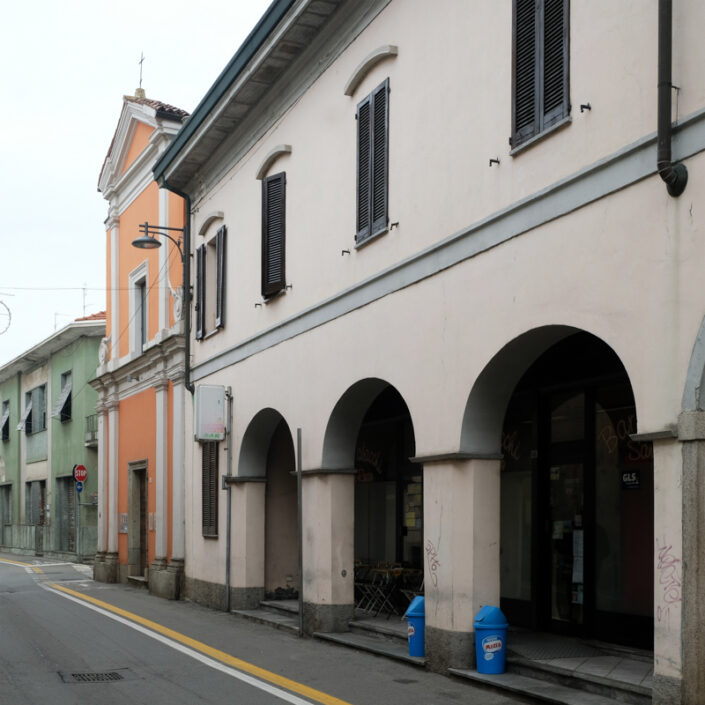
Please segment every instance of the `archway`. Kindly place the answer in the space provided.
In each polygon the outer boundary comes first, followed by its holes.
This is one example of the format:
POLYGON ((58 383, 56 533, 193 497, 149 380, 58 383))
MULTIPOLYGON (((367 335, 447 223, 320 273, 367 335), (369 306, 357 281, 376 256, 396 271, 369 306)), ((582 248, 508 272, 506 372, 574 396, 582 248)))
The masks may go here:
POLYGON ((345 392, 331 414, 324 441, 324 466, 329 470, 355 471, 354 504, 354 555, 356 566, 356 578, 370 579, 370 573, 386 571, 385 575, 395 577, 395 598, 384 604, 364 601, 358 591, 356 602, 369 607, 402 610, 410 592, 420 590, 423 578, 422 546, 423 542, 423 477, 422 466, 411 461, 415 453, 414 428, 409 410, 399 391, 384 380, 369 378, 356 383, 345 392))
POLYGON ((501 438, 503 457, 501 476, 501 552, 500 567, 501 605, 511 624, 649 648, 653 639, 653 451, 650 443, 637 443, 630 437, 637 432, 635 400, 627 372, 615 352, 600 339, 582 331, 564 337, 541 353, 517 381, 506 408, 501 438))
POLYGON ((294 446, 289 428, 281 414, 273 409, 263 409, 252 419, 243 438, 238 468, 241 479, 250 478, 254 481, 262 480, 266 482, 264 497, 264 593, 266 599, 293 599, 298 596, 297 493, 294 446))

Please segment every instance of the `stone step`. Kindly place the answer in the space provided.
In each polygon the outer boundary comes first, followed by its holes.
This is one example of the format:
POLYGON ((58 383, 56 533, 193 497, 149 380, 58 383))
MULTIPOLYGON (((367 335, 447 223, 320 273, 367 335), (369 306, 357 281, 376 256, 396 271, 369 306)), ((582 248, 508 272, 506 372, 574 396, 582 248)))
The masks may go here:
POLYGON ((378 635, 397 640, 405 647, 408 643, 408 638, 407 625, 406 621, 400 623, 398 617, 391 617, 396 621, 386 623, 379 620, 371 621, 367 621, 363 619, 357 619, 349 622, 350 632, 372 636, 378 635))
POLYGON ((272 611, 264 609, 256 609, 254 610, 231 610, 232 614, 256 623, 270 626, 297 634, 299 633, 298 615, 290 613, 285 610, 277 611, 272 611))
POLYGON ((289 615, 297 615, 299 610, 299 605, 298 600, 263 600, 259 602, 261 609, 276 613, 281 613, 289 615))
POLYGON ((407 645, 394 636, 375 635, 371 632, 352 632, 332 633, 314 632, 314 637, 332 642, 347 647, 380 655, 420 667, 425 668, 425 658, 409 656, 407 645))
POLYGON ((640 660, 606 655, 605 657, 586 659, 582 665, 578 666, 579 659, 556 659, 549 663, 521 658, 507 657, 507 668, 512 674, 588 692, 608 698, 613 702, 627 703, 631 705, 650 705, 652 701, 652 688, 644 683, 650 683, 649 673, 652 667, 651 663, 640 660))
POLYGON ((132 584, 132 585, 141 587, 148 588, 148 580, 146 577, 137 575, 127 576, 128 583, 132 584))
POLYGON ((448 671, 453 675, 490 688, 495 691, 509 693, 532 699, 532 701, 554 705, 613 705, 617 701, 612 697, 608 697, 530 677, 511 672, 497 675, 481 674, 474 670, 457 669, 452 668, 448 671))

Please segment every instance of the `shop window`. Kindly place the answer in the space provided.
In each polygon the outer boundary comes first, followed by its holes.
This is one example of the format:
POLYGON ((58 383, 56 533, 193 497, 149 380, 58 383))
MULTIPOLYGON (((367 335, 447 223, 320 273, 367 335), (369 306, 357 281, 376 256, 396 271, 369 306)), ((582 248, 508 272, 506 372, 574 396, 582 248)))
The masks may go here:
POLYGON ((548 129, 568 116, 570 112, 569 89, 569 0, 514 0, 513 13, 513 116, 511 145, 515 148, 548 129))
POLYGON ((388 198, 389 90, 389 79, 387 79, 362 101, 357 105, 357 222, 356 243, 360 244, 369 239, 386 231, 388 226, 387 204, 388 198))

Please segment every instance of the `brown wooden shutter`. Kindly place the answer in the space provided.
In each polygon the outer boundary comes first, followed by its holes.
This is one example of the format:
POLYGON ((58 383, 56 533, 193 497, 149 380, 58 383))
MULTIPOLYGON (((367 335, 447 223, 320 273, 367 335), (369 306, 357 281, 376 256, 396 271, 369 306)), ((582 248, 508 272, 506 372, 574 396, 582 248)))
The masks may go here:
POLYGON ((206 245, 201 245, 196 250, 196 300, 195 304, 196 318, 196 325, 195 336, 196 340, 204 339, 205 331, 206 312, 205 308, 206 292, 205 288, 206 284, 206 245))
POLYGON ((265 298, 273 296, 285 288, 285 196, 286 174, 282 172, 263 179, 262 244, 262 294, 265 298))
POLYGON ((225 258, 226 246, 226 239, 227 231, 226 226, 222 226, 218 231, 216 235, 216 328, 220 328, 224 326, 225 322, 225 292, 226 270, 225 258))
POLYGON ((538 132, 538 81, 537 48, 539 44, 538 29, 536 18, 537 0, 515 0, 513 17, 514 51, 514 85, 513 92, 514 104, 513 119, 513 147, 528 139, 538 132))
POLYGON ((214 441, 202 442, 202 536, 218 536, 218 505, 217 488, 218 466, 218 443, 214 441))

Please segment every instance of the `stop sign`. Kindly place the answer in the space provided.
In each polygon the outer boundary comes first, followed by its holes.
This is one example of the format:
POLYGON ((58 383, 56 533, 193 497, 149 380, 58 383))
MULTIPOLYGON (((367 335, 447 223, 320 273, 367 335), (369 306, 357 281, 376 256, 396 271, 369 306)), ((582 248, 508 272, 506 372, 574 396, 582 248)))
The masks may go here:
POLYGON ((75 465, 73 474, 75 480, 79 482, 85 482, 87 475, 87 471, 84 465, 75 465))

